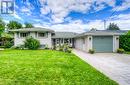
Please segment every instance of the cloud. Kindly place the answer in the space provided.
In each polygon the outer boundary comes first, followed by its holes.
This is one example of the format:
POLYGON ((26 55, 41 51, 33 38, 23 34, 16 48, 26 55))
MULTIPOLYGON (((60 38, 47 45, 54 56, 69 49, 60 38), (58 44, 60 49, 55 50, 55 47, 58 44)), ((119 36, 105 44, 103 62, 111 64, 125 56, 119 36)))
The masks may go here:
POLYGON ((21 11, 24 12, 30 12, 30 10, 28 8, 24 7, 22 7, 21 11))
POLYGON ((42 22, 44 23, 38 23, 33 25, 36 27, 42 27, 45 28, 43 27, 50 29, 60 32, 60 31, 64 32, 62 31, 67 32, 75 32, 79 33, 84 32, 85 28, 86 28, 85 25, 86 24, 83 24, 81 20, 77 20, 70 23, 66 24, 58 24, 52 25, 48 23, 42 22))
POLYGON ((110 18, 110 19, 119 20, 130 20, 130 13, 126 14, 123 14, 115 15, 111 17, 110 18))
POLYGON ((53 24, 54 23, 60 23, 64 22, 64 18, 67 17, 68 14, 72 11, 80 12, 82 13, 86 13, 90 10, 91 10, 92 7, 94 7, 94 10, 97 11, 104 9, 106 6, 106 5, 114 7, 115 6, 115 2, 117 1, 113 0, 40 0, 40 2, 42 6, 41 10, 40 8, 42 14, 45 15, 43 14, 47 14, 51 12, 51 16, 53 24), (96 3, 96 6, 94 6, 94 3, 96 3))
MULTIPOLYGON (((45 24, 40 25, 42 24, 37 24, 38 27, 38 25, 42 27, 46 27, 56 31, 61 31, 70 32, 74 32, 81 33, 87 31, 85 30, 90 30, 91 28, 95 28, 99 30, 104 30, 104 22, 101 20, 92 20, 87 23, 83 23, 83 21, 81 20, 76 20, 72 21, 70 17, 69 20, 71 21, 67 24, 57 24, 51 25, 49 26, 48 24, 44 25, 45 24)), ((106 24, 107 28, 110 23, 114 23, 118 25, 119 26, 121 30, 130 30, 130 13, 128 14, 123 14, 112 16, 109 20, 108 19, 106 24)))
POLYGON ((13 14, 9 14, 15 18, 20 20, 23 21, 23 20, 15 11, 13 14))
MULTIPOLYGON (((101 19, 97 20, 91 20, 87 22, 83 22, 82 19, 74 20, 73 21, 72 17, 69 17, 68 14, 73 11, 83 13, 87 13, 91 11, 96 12, 102 10, 108 6, 113 7, 113 10, 116 9, 115 2, 116 4, 116 0, 40 0, 41 6, 40 10, 41 14, 37 15, 34 17, 33 15, 31 16, 32 20, 31 22, 33 22, 34 26, 39 27, 46 27, 52 29, 56 31, 78 32, 79 33, 83 32, 92 28, 96 28, 100 30, 103 30, 104 28, 104 24, 102 20, 101 19), (45 15, 49 15, 49 17, 47 16, 45 15), (64 23, 65 22, 67 23, 64 23)), ((112 16, 108 21, 107 19, 107 26, 112 22, 116 23, 121 29, 130 29, 130 13, 128 14, 121 14, 112 16)), ((27 5, 17 8, 18 9, 23 8, 20 11, 31 14, 31 12, 33 12, 34 7, 30 2, 26 2, 27 5)), ((125 0, 125 2, 123 2, 121 6, 116 6, 119 7, 118 10, 119 11, 128 9, 130 6, 126 2, 130 1, 125 0)), ((21 18, 25 16, 25 13, 22 17, 15 12, 12 16, 13 16, 19 20, 25 21, 21 18)))
POLYGON ((24 6, 21 8, 21 12, 25 14, 30 15, 32 14, 30 9, 24 6))
POLYGON ((50 9, 47 7, 43 7, 45 8, 40 8, 40 12, 43 14, 47 14, 50 13, 50 9))
POLYGON ((103 25, 102 20, 95 20, 88 23, 83 23, 83 21, 81 20, 77 20, 73 21, 69 22, 71 23, 65 24, 57 24, 49 26, 47 27, 49 28, 56 31, 63 32, 63 31, 66 32, 72 32, 81 33, 87 31, 85 30, 90 30, 92 28, 99 28, 99 29, 103 28, 103 25))
POLYGON ((126 9, 130 8, 130 0, 124 0, 124 1, 121 6, 117 6, 113 8, 113 11, 119 11, 128 10, 126 9))
POLYGON ((122 14, 116 15, 111 17, 109 21, 108 19, 108 23, 112 22, 117 24, 122 30, 130 30, 130 13, 126 14, 122 14))

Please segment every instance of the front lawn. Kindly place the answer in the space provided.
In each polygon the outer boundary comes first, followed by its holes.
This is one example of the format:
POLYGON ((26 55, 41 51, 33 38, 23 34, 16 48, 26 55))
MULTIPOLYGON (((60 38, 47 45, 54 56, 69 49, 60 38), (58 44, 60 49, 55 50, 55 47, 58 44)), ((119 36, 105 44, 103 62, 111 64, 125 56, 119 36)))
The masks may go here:
POLYGON ((80 59, 73 54, 65 53, 56 51, 46 50, 3 50, 5 51, 0 51, 0 85, 116 85, 118 84, 101 73, 99 72, 91 66, 80 59))

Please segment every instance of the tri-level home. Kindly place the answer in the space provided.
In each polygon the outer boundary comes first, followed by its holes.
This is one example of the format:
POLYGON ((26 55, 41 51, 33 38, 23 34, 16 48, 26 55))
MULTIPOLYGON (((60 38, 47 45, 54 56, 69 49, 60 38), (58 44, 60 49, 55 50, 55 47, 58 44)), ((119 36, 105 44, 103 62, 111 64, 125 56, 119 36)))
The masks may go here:
POLYGON ((128 31, 116 30, 118 31, 102 30, 94 30, 79 34, 72 32, 56 32, 52 30, 44 28, 34 27, 36 28, 26 28, 11 30, 9 31, 14 33, 14 46, 18 46, 24 44, 24 42, 26 38, 26 37, 31 36, 35 38, 40 41, 41 47, 42 48, 43 48, 47 45, 49 48, 53 48, 54 46, 61 45, 65 43, 67 43, 71 47, 82 50, 87 52, 90 50, 88 49, 93 49, 97 52, 116 52, 119 47, 119 36, 122 35, 128 31))

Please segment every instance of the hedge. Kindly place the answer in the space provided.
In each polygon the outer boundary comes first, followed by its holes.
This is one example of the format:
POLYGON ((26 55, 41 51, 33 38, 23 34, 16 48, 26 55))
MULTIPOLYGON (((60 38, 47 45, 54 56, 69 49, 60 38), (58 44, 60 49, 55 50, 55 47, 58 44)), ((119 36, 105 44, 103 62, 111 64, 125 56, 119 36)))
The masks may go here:
POLYGON ((125 50, 126 51, 130 51, 130 35, 122 35, 121 37, 120 35, 119 42, 120 42, 119 47, 125 50))

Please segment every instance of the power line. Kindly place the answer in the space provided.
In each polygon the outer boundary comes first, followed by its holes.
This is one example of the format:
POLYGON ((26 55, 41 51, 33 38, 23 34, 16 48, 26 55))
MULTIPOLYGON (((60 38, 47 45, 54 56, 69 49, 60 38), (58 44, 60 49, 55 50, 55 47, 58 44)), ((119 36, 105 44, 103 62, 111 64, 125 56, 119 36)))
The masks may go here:
MULTIPOLYGON (((111 14, 108 18, 103 20, 104 24, 104 29, 106 29, 106 24, 107 20, 111 17, 117 12, 118 8, 118 6, 111 14)), ((121 4, 121 3, 120 2, 120 4, 121 4)))

